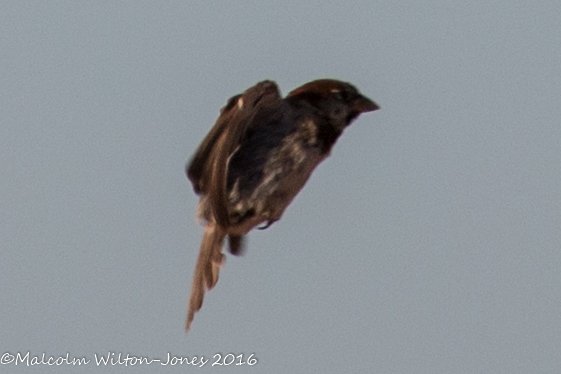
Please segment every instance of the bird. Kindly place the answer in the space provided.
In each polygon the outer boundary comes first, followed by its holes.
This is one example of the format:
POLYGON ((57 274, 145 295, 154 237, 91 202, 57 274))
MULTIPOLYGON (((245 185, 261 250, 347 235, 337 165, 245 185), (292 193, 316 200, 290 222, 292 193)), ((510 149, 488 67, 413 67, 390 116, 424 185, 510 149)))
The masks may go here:
POLYGON ((190 330, 195 314, 201 309, 205 293, 216 285, 225 259, 222 249, 227 236, 229 253, 240 256, 244 250, 244 236, 253 228, 266 229, 281 218, 285 210, 306 183, 314 169, 328 156, 337 140, 346 128, 362 113, 381 109, 375 102, 363 95, 352 84, 334 79, 319 79, 307 83, 291 91, 283 99, 276 83, 270 80, 261 81, 243 92, 230 98, 221 110, 215 124, 203 140, 186 167, 186 173, 195 193, 200 197, 198 205, 198 220, 204 222, 204 232, 194 272, 190 296, 188 302, 185 328, 186 332, 190 330))

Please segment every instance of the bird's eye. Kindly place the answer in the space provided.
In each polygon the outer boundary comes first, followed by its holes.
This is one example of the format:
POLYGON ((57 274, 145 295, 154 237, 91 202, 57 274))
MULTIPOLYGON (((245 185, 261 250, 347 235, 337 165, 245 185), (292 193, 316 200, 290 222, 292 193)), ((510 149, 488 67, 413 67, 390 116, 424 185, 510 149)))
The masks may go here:
POLYGON ((344 96, 342 92, 339 90, 335 89, 331 91, 331 92, 334 98, 338 100, 344 100, 344 96))

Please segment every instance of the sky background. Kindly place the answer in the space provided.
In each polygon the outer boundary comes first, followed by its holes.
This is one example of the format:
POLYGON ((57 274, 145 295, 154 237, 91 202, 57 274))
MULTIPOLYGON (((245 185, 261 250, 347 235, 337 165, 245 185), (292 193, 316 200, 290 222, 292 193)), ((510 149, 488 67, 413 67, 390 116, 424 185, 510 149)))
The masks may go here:
POLYGON ((466 2, 438 1, 245 1, 227 2, 177 1, 5 1, 0 3, 0 311, 0 352, 89 359, 90 364, 79 367, 0 365, 1 373, 173 373, 194 372, 273 373, 559 373, 561 369, 561 42, 559 1, 478 0, 466 2), (183 332, 186 303, 203 228, 195 222, 196 199, 183 168, 229 98, 264 78, 276 80, 284 93, 308 81, 326 77, 350 81, 383 108, 361 116, 345 133, 282 218, 268 230, 250 233, 247 252, 241 259, 229 256, 217 287, 210 292, 188 335, 183 332), (166 360, 167 355, 211 358, 204 368, 153 365, 97 367, 93 356, 109 352, 166 360), (257 365, 210 366, 216 353, 257 357, 257 365))

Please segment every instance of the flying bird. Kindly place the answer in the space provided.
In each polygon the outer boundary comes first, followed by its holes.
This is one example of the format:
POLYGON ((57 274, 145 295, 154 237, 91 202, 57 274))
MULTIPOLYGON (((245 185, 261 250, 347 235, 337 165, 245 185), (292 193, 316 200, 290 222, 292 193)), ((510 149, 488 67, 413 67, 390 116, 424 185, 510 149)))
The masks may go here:
POLYGON ((196 312, 201 308, 206 290, 210 290, 216 285, 224 259, 222 249, 224 241, 228 237, 228 251, 235 256, 243 252, 243 237, 253 228, 265 229, 282 217, 284 211, 303 187, 317 165, 328 157, 333 146, 346 127, 362 113, 378 110, 379 106, 375 102, 364 96, 351 84, 331 79, 319 79, 292 90, 284 99, 274 81, 262 81, 228 100, 213 127, 204 139, 187 166, 186 173, 196 194, 200 196, 198 207, 198 218, 204 222, 204 233, 195 269, 191 292, 188 304, 186 331, 190 329, 196 312))

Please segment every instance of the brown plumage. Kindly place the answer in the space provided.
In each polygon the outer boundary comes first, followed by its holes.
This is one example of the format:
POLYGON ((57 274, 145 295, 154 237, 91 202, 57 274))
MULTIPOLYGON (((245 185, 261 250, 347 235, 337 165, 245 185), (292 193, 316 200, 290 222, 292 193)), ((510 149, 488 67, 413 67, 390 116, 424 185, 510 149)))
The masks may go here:
POLYGON ((243 251, 243 236, 253 228, 265 224, 264 229, 281 218, 284 211, 304 185, 315 167, 328 156, 332 147, 345 128, 361 113, 380 109, 374 102, 360 94, 357 89, 348 83, 327 79, 310 82, 292 91, 283 100, 276 84, 271 81, 264 81, 229 99, 213 127, 201 144, 187 167, 187 175, 200 199, 198 215, 206 224, 196 266, 188 307, 186 330, 189 330, 195 314, 202 306, 205 292, 216 285, 223 260, 222 248, 225 237, 228 236, 229 251, 237 256, 243 251))

